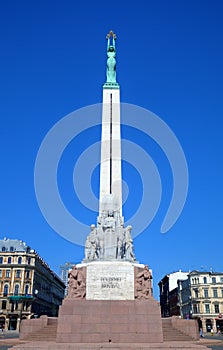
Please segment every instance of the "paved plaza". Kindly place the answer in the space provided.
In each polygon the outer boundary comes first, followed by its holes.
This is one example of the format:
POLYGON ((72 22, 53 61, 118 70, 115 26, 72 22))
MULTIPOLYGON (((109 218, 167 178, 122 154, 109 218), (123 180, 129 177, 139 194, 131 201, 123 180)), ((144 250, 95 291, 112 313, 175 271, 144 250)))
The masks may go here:
MULTIPOLYGON (((27 342, 19 340, 19 336, 17 332, 11 331, 7 332, 2 333, 4 334, 0 334, 0 350, 7 350, 12 348, 12 346, 13 346, 24 343, 24 350, 25 348, 25 344, 29 342, 27 342)), ((216 335, 212 336, 208 335, 204 337, 204 338, 197 341, 193 341, 193 343, 195 343, 198 345, 204 345, 213 350, 223 350, 223 335, 219 337, 220 336, 216 335)), ((175 346, 174 349, 181 349, 180 344, 178 341, 178 347, 175 346)), ((173 344, 175 342, 172 342, 172 346, 173 344)), ((170 345, 172 347, 172 349, 174 348, 170 345)))

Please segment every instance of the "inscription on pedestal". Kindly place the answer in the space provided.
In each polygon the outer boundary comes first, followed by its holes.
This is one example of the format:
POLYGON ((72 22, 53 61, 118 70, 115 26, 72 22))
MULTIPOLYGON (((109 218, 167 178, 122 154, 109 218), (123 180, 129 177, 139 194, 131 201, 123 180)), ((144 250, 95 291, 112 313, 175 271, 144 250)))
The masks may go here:
POLYGON ((95 263, 91 263, 87 266, 86 281, 86 299, 91 300, 134 300, 134 268, 131 263, 127 262, 99 262, 95 263))

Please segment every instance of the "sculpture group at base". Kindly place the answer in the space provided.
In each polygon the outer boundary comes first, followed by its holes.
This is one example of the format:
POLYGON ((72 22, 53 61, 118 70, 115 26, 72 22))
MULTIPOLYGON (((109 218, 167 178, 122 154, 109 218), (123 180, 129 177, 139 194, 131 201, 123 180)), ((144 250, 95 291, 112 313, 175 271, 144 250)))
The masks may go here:
POLYGON ((116 208, 115 199, 112 195, 104 197, 104 209, 101 214, 98 218, 98 222, 97 227, 95 225, 91 225, 91 231, 86 240, 85 249, 85 257, 84 262, 92 261, 97 260, 115 260, 136 261, 133 246, 133 242, 131 232, 132 227, 128 226, 124 229, 123 219, 118 208, 116 208))
MULTIPOLYGON (((72 268, 68 275, 68 292, 67 299, 86 299, 86 267, 77 268, 74 264, 72 268)), ((146 300, 152 296, 152 275, 147 264, 143 267, 135 267, 135 287, 134 285, 135 294, 134 298, 137 300, 146 300)))

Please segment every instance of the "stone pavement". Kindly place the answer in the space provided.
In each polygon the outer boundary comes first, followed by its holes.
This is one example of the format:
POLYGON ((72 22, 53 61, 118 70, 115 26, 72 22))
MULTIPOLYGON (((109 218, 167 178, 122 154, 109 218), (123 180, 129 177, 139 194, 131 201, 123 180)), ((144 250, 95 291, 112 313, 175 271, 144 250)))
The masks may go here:
POLYGON ((64 344, 66 343, 61 344, 53 342, 28 342, 21 344, 19 344, 13 347, 14 350, 47 350, 90 350, 154 350, 163 349, 178 350, 182 349, 189 350, 208 350, 207 345, 211 346, 214 342, 216 345, 220 345, 218 341, 212 340, 204 342, 202 339, 201 341, 183 342, 167 342, 161 343, 139 344, 133 344, 131 343, 127 344, 110 343, 104 344, 100 343, 90 344, 64 344))
POLYGON ((97 344, 60 344, 53 342, 35 342, 21 341, 18 337, 18 333, 12 333, 8 332, 0 336, 0 350, 9 350, 7 349, 22 350, 57 350, 55 349, 62 350, 110 350, 154 350, 163 349, 178 350, 182 349, 189 350, 202 350, 206 349, 219 350, 223 350, 223 336, 219 337, 216 335, 212 336, 207 336, 204 338, 196 341, 186 342, 165 342, 161 344, 157 343, 151 344, 119 344, 115 343, 97 344))

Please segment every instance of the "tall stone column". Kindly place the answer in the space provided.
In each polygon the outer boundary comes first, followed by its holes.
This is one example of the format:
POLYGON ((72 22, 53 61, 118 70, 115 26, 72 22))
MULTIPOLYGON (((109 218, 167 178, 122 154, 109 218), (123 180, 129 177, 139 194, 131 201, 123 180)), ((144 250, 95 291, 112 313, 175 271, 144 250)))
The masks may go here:
POLYGON ((118 85, 110 85, 105 84, 103 88, 103 100, 102 123, 101 148, 100 180, 99 215, 102 213, 102 202, 104 197, 112 194, 117 198, 120 216, 122 215, 122 185, 121 162, 121 146, 120 123, 120 90, 118 85))

